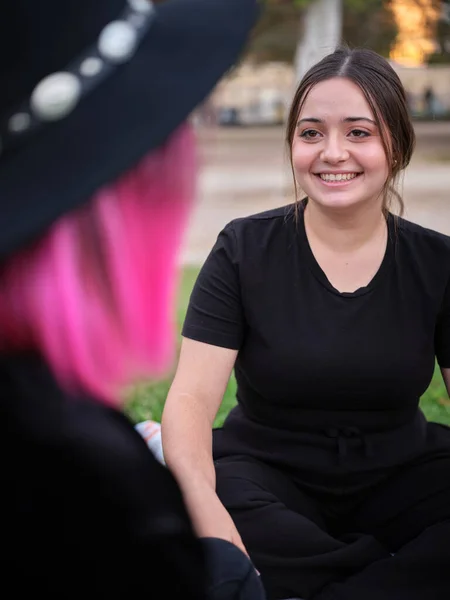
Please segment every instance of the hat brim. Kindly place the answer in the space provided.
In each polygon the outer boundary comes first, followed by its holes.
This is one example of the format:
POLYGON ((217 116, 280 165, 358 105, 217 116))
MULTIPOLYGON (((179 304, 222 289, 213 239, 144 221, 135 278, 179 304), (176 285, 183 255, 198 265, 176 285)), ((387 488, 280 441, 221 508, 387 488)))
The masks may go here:
POLYGON ((155 18, 145 38, 130 61, 116 69, 114 73, 83 99, 73 113, 59 122, 47 125, 28 140, 26 144, 0 162, 0 194, 2 198, 0 253, 2 259, 34 237, 61 215, 88 200, 96 190, 134 165, 147 152, 160 146, 210 92, 221 77, 238 59, 259 11, 259 0, 168 0, 155 6, 155 18))

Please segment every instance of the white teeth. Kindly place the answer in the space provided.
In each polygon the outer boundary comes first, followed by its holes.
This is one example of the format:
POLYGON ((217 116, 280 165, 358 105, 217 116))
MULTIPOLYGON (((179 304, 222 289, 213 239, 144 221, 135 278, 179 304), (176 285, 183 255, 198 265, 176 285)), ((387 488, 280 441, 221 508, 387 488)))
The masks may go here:
POLYGON ((325 181, 341 181, 341 180, 345 181, 353 179, 358 175, 358 173, 342 174, 334 174, 322 173, 321 175, 320 173, 320 178, 325 181))

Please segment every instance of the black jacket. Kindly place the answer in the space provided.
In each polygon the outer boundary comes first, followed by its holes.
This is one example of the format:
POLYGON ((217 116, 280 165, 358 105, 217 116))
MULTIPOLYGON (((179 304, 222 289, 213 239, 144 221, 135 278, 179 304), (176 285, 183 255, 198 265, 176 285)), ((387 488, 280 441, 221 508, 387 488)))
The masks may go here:
POLYGON ((44 598, 153 598, 157 597, 201 600, 204 596, 205 582, 204 558, 200 542, 195 538, 178 488, 170 473, 154 459, 143 440, 123 414, 89 399, 67 397, 57 385, 45 364, 34 356, 6 357, 0 358, 0 429, 1 459, 2 557, 3 589, 11 589, 11 599, 31 594, 44 598))

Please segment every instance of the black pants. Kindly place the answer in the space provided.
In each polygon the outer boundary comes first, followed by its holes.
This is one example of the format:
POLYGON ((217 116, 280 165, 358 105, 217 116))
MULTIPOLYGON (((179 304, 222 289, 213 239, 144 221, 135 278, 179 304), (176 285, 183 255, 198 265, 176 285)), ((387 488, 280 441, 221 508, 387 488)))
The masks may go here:
POLYGON ((245 457, 229 457, 216 460, 217 492, 233 519, 252 559, 261 576, 269 600, 293 597, 318 600, 448 600, 450 596, 450 456, 447 454, 417 461, 409 466, 391 470, 383 479, 361 491, 346 494, 343 489, 330 489, 328 493, 312 491, 293 479, 261 462, 245 457))

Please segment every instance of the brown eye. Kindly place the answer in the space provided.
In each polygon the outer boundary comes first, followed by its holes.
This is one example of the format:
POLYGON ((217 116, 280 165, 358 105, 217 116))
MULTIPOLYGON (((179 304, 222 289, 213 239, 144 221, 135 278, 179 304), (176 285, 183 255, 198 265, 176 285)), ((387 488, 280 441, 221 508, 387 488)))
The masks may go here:
POLYGON ((350 134, 353 136, 351 137, 363 138, 371 136, 369 135, 371 134, 366 131, 357 129, 355 129, 350 132, 350 134))
POLYGON ((319 132, 318 132, 315 130, 310 129, 303 131, 299 136, 305 139, 315 139, 319 136, 319 132))

